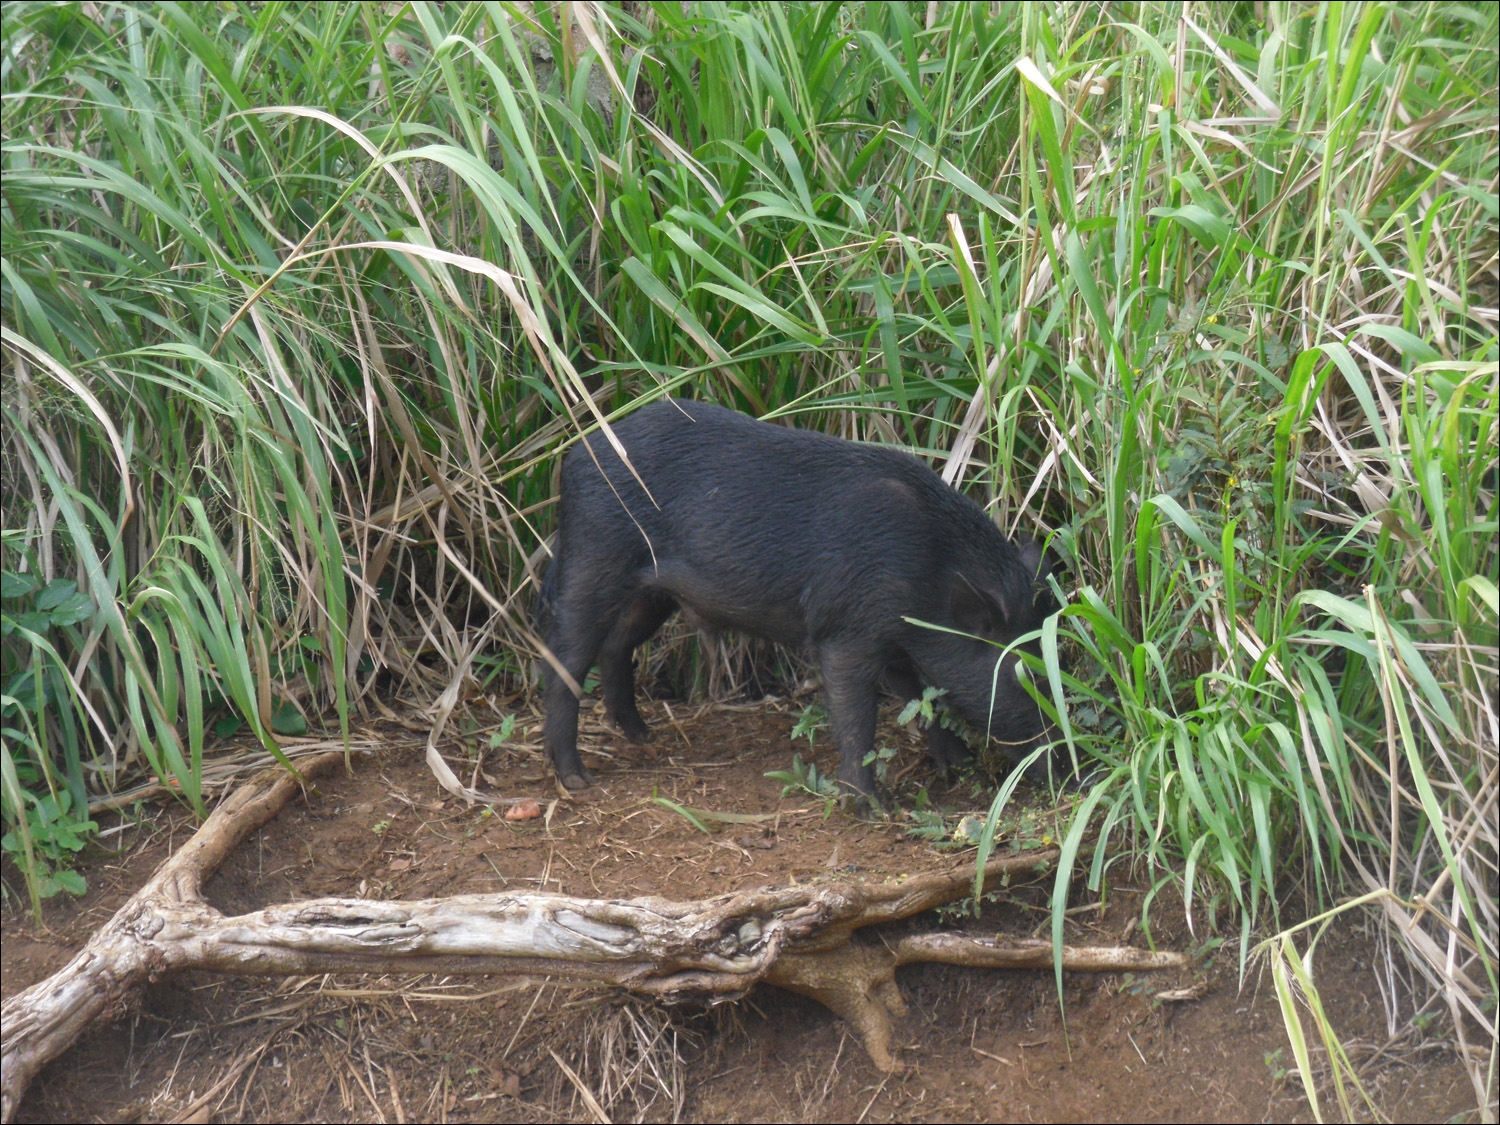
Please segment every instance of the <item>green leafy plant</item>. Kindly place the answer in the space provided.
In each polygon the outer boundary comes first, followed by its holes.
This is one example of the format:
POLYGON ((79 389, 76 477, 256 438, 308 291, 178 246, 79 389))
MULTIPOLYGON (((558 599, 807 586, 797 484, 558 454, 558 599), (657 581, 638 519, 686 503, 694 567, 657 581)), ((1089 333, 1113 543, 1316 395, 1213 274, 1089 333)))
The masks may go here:
POLYGON ((506 714, 502 720, 499 728, 491 734, 488 745, 491 750, 497 749, 512 741, 518 717, 514 714, 506 714))
MULTIPOLYGON (((81 768, 85 752, 80 745, 80 729, 88 720, 69 706, 73 702, 69 672, 59 652, 76 648, 76 628, 96 616, 96 606, 73 580, 58 578, 44 584, 34 573, 0 569, 0 753, 3 757, 3 818, 7 827, 0 844, 21 869, 35 913, 41 900, 62 891, 82 893, 85 881, 69 865, 97 826, 88 816, 81 768), (61 754, 53 755, 51 744, 61 743, 61 754)), ((7 545, 18 543, 18 536, 5 535, 7 545)))
POLYGON ((946 712, 945 708, 941 710, 935 706, 936 701, 946 694, 946 690, 929 685, 924 687, 921 698, 908 701, 899 713, 897 721, 899 725, 904 725, 919 717, 924 730, 934 722, 939 722, 946 712))
POLYGON ((912 822, 907 829, 908 834, 927 841, 937 846, 943 845, 950 838, 949 817, 940 809, 932 806, 927 799, 924 789, 914 807, 905 810, 906 817, 912 822))
POLYGON ((799 755, 794 755, 790 770, 766 771, 766 777, 783 785, 781 797, 785 798, 801 794, 824 802, 824 818, 828 817, 839 800, 840 792, 834 779, 819 773, 815 762, 808 760, 805 764, 799 755))
POLYGON ((28 885, 35 881, 34 894, 44 899, 63 891, 77 895, 84 893, 86 886, 84 877, 67 865, 85 847, 89 835, 97 831, 98 825, 84 813, 81 817, 73 810, 71 792, 61 789, 54 797, 51 793, 31 801, 29 793, 24 813, 24 824, 0 836, 0 847, 27 872, 28 885))
POLYGON ((816 735, 829 729, 829 720, 825 705, 820 701, 815 700, 804 707, 792 729, 791 736, 793 740, 804 737, 808 740, 810 750, 814 747, 816 735))
POLYGON ((894 746, 880 745, 865 755, 862 764, 873 765, 877 781, 883 784, 886 781, 890 762, 897 756, 897 750, 894 746))

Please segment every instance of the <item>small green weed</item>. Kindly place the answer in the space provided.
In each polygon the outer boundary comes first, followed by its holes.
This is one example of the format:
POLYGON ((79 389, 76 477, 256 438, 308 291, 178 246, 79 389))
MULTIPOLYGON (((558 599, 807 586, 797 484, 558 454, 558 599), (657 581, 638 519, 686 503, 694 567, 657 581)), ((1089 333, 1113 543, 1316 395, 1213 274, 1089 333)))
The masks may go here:
POLYGON ((88 818, 83 799, 81 768, 84 731, 72 710, 67 668, 61 653, 77 647, 76 627, 95 616, 96 604, 70 579, 58 578, 44 584, 35 573, 0 569, 0 741, 3 745, 4 819, 7 827, 0 844, 22 870, 35 911, 41 900, 63 891, 81 895, 85 889, 85 880, 66 864, 98 826, 88 818))
POLYGON ((941 723, 946 711, 937 709, 934 704, 947 690, 930 686, 924 687, 922 697, 907 702, 898 716, 897 723, 903 726, 920 716, 924 730, 936 720, 941 723))
POLYGON ((1287 1077, 1288 1073, 1284 1057, 1284 1048, 1279 1047, 1274 1050, 1266 1053, 1264 1057, 1265 1064, 1271 1072, 1274 1081, 1280 1083, 1287 1077))
POLYGON ((800 793, 825 802, 824 818, 829 816, 840 795, 834 779, 819 773, 815 763, 810 760, 805 764, 799 755, 794 755, 791 770, 766 771, 765 777, 783 784, 782 798, 790 797, 800 793))
POLYGON ((499 729, 490 735, 489 744, 489 749, 493 751, 500 748, 511 741, 516 725, 516 716, 508 713, 502 721, 499 729))
POLYGON ((815 736, 829 728, 828 712, 822 702, 814 701, 804 708, 790 734, 793 740, 803 737, 807 737, 810 751, 815 744, 815 736))
POLYGON ((897 751, 893 746, 881 746, 867 754, 864 759, 864 765, 874 765, 877 779, 883 784, 886 780, 889 764, 896 755, 897 751))
POLYGON ((907 810, 907 815, 913 822, 907 829, 908 834, 928 842, 936 847, 943 847, 948 838, 947 819, 942 812, 934 809, 918 810, 907 810))
POLYGON ((82 895, 87 888, 84 878, 65 864, 85 846, 87 834, 97 831, 98 825, 89 818, 85 809, 81 817, 73 814, 71 793, 64 789, 35 798, 26 793, 25 829, 8 831, 0 837, 0 846, 18 865, 28 870, 28 880, 33 870, 39 898, 49 898, 63 891, 76 895, 82 895))

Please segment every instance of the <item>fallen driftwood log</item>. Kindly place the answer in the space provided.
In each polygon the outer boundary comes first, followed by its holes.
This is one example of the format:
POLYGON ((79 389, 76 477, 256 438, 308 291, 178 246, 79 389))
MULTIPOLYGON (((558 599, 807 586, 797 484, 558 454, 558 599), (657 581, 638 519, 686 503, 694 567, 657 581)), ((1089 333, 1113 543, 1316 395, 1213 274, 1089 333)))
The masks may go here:
MULTIPOLYGON (((119 1018, 147 984, 189 968, 264 975, 298 975, 336 971, 517 974, 594 981, 669 1000, 711 1003, 736 998, 763 981, 816 999, 853 1025, 876 1066, 889 1071, 899 1066, 891 1050, 891 1018, 906 1009, 893 978, 898 966, 924 960, 979 967, 1052 968, 1053 948, 1048 942, 977 938, 949 933, 916 934, 879 946, 850 939, 855 929, 906 917, 960 898, 973 885, 974 865, 891 884, 837 883, 771 888, 685 903, 662 899, 592 900, 545 894, 472 895, 413 902, 326 899, 279 906, 228 918, 202 900, 201 885, 248 835, 277 814, 303 780, 279 770, 262 775, 225 799, 197 832, 60 972, 5 1001, 0 1042, 0 1118, 10 1122, 32 1077, 98 1020, 119 1018)), ((1062 948, 1065 970, 1110 971, 1182 967, 1186 957, 1131 948, 1062 948)), ((986 882, 1044 871, 1058 859, 1055 849, 990 859, 986 882)), ((316 776, 344 760, 338 752, 310 760, 301 778, 316 776)))

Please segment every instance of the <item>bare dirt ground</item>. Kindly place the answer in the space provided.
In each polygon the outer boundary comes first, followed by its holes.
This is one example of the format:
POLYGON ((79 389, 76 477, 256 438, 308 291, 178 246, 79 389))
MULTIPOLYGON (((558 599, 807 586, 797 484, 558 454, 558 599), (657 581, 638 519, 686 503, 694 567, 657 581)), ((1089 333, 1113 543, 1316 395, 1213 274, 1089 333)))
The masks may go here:
MULTIPOLYGON (((922 1121, 1245 1121, 1310 1119, 1268 977, 1253 969, 1240 987, 1237 933, 1218 941, 1200 903, 1193 936, 1169 887, 1152 906, 1154 945, 1201 955, 1187 974, 1068 975, 1060 1006, 1053 974, 914 965, 897 977, 912 1010, 898 1030, 902 1071, 883 1075, 839 1019, 812 1001, 767 987, 714 1010, 666 1009, 595 989, 512 978, 325 976, 281 980, 188 974, 151 987, 137 1012, 93 1031, 34 1081, 19 1111, 21 1121, 922 1121), (1157 993, 1198 985, 1200 999, 1163 1003, 1157 993)), ((589 897, 708 897, 736 888, 853 877, 878 881, 971 859, 908 834, 909 816, 866 824, 803 794, 786 797, 765 771, 789 768, 795 715, 785 702, 743 707, 649 706, 657 742, 633 748, 585 714, 583 749, 601 784, 532 820, 513 823, 445 795, 421 760, 422 735, 392 724, 379 732, 386 749, 320 784, 251 839, 207 887, 211 902, 229 914, 302 898, 340 895, 399 900, 534 888, 589 897), (713 812, 764 815, 706 833, 654 797, 713 812)), ((1444 1044, 1392 1047, 1370 936, 1343 929, 1325 937, 1313 967, 1334 1024, 1384 1115, 1402 1121, 1463 1119, 1473 1111, 1472 1094, 1444 1044)), ((15 871, 6 869, 2 988, 8 996, 57 970, 195 827, 179 808, 160 807, 107 840, 120 850, 88 859, 86 897, 49 903, 42 928, 17 909, 15 871)), ((1103 898, 1074 880, 1069 943, 1148 944, 1139 923, 1143 898, 1160 875, 1111 867, 1103 898)), ((486 727, 444 747, 457 772, 508 795, 556 796, 534 744, 489 750, 486 727)), ((901 926, 1048 937, 1050 876, 1040 886, 1004 888, 976 919, 967 907, 920 916, 901 926)), ((887 712, 881 733, 902 751, 891 765, 901 811, 931 779, 913 732, 897 729, 887 712)), ((951 825, 986 802, 969 783, 932 787, 951 825)), ((1012 822, 1007 847, 1040 842, 1054 827, 1045 807, 1012 822)), ((837 761, 824 736, 812 757, 831 772, 837 761)))

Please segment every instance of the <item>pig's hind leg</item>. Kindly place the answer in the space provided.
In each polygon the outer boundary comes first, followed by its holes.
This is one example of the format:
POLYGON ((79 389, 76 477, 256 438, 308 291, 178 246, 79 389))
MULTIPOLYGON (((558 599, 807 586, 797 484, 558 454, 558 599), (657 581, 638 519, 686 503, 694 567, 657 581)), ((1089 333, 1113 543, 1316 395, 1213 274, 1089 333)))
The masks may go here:
POLYGON ((840 750, 839 784, 844 793, 855 798, 857 807, 864 808, 876 792, 874 768, 866 760, 874 750, 878 694, 883 662, 872 662, 866 654, 838 646, 825 644, 818 646, 817 653, 833 734, 840 750))
POLYGON ((609 632, 599 656, 600 680, 608 717, 632 743, 644 743, 650 740, 650 730, 640 715, 636 701, 632 651, 652 636, 676 608, 676 601, 661 590, 644 590, 630 601, 609 632))
MULTIPOLYGON (((580 687, 609 640, 617 635, 621 620, 630 616, 637 597, 615 582, 605 586, 584 583, 573 573, 570 559, 552 608, 552 619, 547 638, 548 648, 580 687)), ((545 710, 544 745, 560 782, 570 790, 584 789, 594 782, 592 775, 582 764, 577 747, 579 700, 549 662, 543 666, 544 704, 545 710)), ((629 649, 624 653, 629 693, 629 649)), ((618 665, 618 656, 612 653, 610 657, 618 665)))

